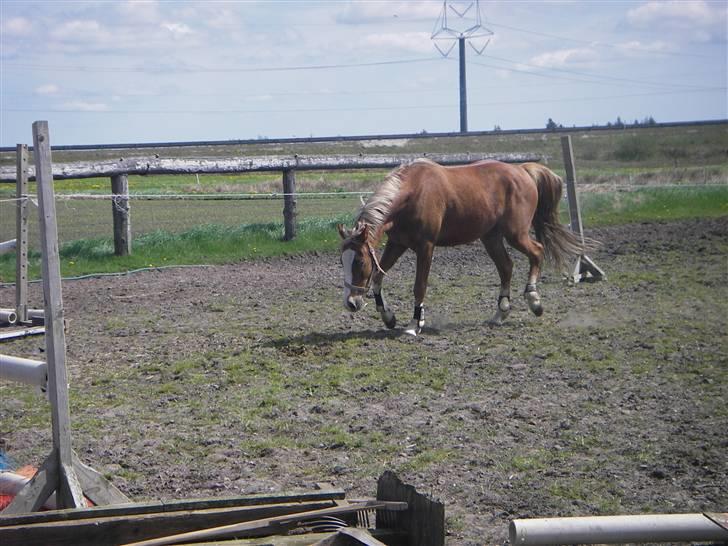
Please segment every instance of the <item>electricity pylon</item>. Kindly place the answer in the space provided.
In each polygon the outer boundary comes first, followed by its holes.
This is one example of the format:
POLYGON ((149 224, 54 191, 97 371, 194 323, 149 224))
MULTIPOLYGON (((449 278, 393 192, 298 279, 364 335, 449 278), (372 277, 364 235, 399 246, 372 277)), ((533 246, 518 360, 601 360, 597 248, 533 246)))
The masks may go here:
POLYGON ((459 49, 459 79, 460 101, 460 132, 467 133, 467 108, 465 43, 467 40, 477 55, 482 55, 494 33, 482 25, 479 0, 445 0, 431 37, 436 48, 444 57, 448 57, 457 42, 459 49), (446 43, 451 42, 449 46, 441 47, 439 43, 446 43), (473 41, 480 43, 479 48, 473 41))

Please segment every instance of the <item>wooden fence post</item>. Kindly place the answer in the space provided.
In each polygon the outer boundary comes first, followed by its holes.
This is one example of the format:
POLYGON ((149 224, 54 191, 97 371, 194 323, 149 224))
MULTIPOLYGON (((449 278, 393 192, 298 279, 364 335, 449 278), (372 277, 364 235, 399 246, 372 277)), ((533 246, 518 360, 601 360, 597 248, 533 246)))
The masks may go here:
POLYGON ((42 276, 45 307, 44 316, 46 327, 46 351, 48 378, 48 392, 51 410, 53 449, 34 476, 3 511, 3 515, 18 514, 37 511, 55 491, 58 508, 74 508, 85 506, 84 493, 97 504, 117 502, 129 502, 127 498, 98 473, 82 464, 72 450, 64 317, 55 198, 53 184, 51 151, 47 121, 38 121, 33 124, 34 156, 38 198, 42 261, 42 276))
MULTIPOLYGON (((576 186, 576 181, 575 168, 572 144, 570 135, 564 135, 561 139, 563 158, 566 175, 567 196, 568 200, 570 219, 570 227, 573 232, 577 234, 583 246, 585 241, 583 233, 583 228, 576 186)), ((586 279, 589 276, 595 280, 599 280, 605 278, 605 274, 587 255, 583 254, 577 258, 576 263, 570 274, 571 279, 575 282, 586 279)))
POLYGON ((289 241, 295 238, 296 234, 297 213, 296 210, 295 185, 295 171, 292 169, 285 169, 283 173, 284 211, 283 209, 284 221, 284 240, 289 241))
POLYGON ((130 255, 132 251, 132 241, 130 219, 130 211, 128 185, 128 178, 127 174, 118 174, 111 177, 112 203, 114 243, 115 255, 120 256, 130 255))
POLYGON ((16 148, 16 195, 17 199, 16 212, 16 304, 16 314, 20 323, 26 323, 28 319, 28 279, 27 275, 28 261, 28 146, 24 144, 18 144, 16 148))

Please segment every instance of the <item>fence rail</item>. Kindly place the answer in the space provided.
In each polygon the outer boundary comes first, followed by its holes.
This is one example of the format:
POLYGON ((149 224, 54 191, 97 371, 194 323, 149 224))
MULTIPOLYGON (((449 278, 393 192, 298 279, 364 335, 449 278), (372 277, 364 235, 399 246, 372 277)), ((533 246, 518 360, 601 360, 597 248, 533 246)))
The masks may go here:
MULTIPOLYGON (((392 168, 424 157, 445 165, 465 164, 481 160, 496 160, 509 163, 519 163, 543 160, 541 155, 530 153, 485 154, 481 153, 460 153, 454 154, 330 155, 257 156, 253 157, 211 159, 207 158, 161 158, 157 155, 147 158, 120 159, 115 161, 60 163, 52 165, 52 176, 54 180, 109 177, 111 181, 112 209, 115 254, 120 256, 132 254, 132 234, 130 220, 130 196, 128 190, 128 175, 209 174, 278 171, 282 173, 284 232, 284 240, 295 239, 297 214, 296 206, 295 171, 303 170, 369 169, 392 168)), ((27 180, 35 179, 35 169, 30 166, 21 173, 20 166, 15 169, 4 167, 0 168, 0 182, 16 182, 23 178, 27 180)))
MULTIPOLYGON (((59 163, 53 165, 53 178, 57 180, 108 177, 124 175, 214 174, 277 171, 363 169, 392 168, 419 158, 427 158, 444 165, 464 164, 481 160, 496 160, 509 163, 519 163, 543 160, 543 155, 531 153, 457 153, 455 154, 325 155, 259 156, 231 158, 164 158, 158 157, 121 159, 114 161, 59 163)), ((0 182, 16 182, 16 171, 12 166, 0 167, 0 182)), ((35 171, 31 165, 28 174, 29 180, 35 180, 35 171)))

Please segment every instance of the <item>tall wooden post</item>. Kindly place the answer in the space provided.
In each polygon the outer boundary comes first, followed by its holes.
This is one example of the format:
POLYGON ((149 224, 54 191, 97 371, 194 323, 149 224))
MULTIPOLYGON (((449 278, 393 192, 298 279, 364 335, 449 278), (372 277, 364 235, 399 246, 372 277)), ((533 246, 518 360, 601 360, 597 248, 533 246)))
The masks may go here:
POLYGON ((128 185, 128 176, 125 174, 111 176, 112 202, 113 226, 115 256, 122 256, 130 255, 132 251, 132 243, 130 219, 130 211, 128 185))
POLYGON ((468 130, 467 115, 467 100, 466 77, 466 57, 465 38, 461 37, 458 39, 459 45, 459 81, 460 103, 460 132, 465 134, 468 130))
MULTIPOLYGON (((585 241, 583 233, 582 221, 576 187, 576 180, 574 158, 572 144, 570 135, 564 135, 561 139, 563 158, 566 175, 567 196, 569 208, 570 220, 570 228, 580 239, 583 247, 585 241)), ((605 274, 587 255, 583 254, 578 257, 575 265, 570 274, 574 282, 578 282, 590 276, 596 280, 605 279, 605 274)))
POLYGON ((16 195, 17 199, 16 216, 16 312, 19 323, 26 323, 28 319, 28 279, 27 275, 28 261, 28 146, 24 144, 18 144, 16 148, 16 195))
POLYGON ((47 121, 37 121, 33 125, 34 153, 41 241, 46 353, 48 373, 48 391, 51 409, 53 449, 36 474, 21 490, 1 514, 6 515, 37 511, 55 491, 58 508, 73 508, 85 506, 84 491, 96 504, 128 502, 127 498, 97 472, 81 463, 72 449, 68 381, 66 366, 66 349, 59 252, 50 142, 47 121))
POLYGON ((283 210, 284 220, 284 240, 288 241, 294 239, 296 235, 296 227, 297 217, 295 191, 295 171, 292 169, 287 169, 283 171, 284 212, 283 210))

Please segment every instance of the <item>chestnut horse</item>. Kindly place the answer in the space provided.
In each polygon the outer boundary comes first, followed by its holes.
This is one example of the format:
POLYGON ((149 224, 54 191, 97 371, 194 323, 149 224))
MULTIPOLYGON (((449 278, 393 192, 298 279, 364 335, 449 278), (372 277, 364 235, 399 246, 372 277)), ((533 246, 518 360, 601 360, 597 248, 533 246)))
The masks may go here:
POLYGON ((363 298, 371 287, 381 319, 389 329, 396 326, 395 315, 382 296, 382 281, 385 274, 408 248, 416 252, 416 275, 414 287, 414 315, 405 332, 417 336, 424 324, 423 306, 434 247, 464 244, 480 239, 497 268, 500 278, 500 291, 492 324, 501 324, 509 314, 512 270, 512 263, 503 241, 528 256, 530 268, 524 295, 530 309, 538 317, 544 312, 536 284, 544 258, 548 257, 559 266, 570 256, 583 253, 580 241, 572 232, 558 223, 558 207, 562 192, 562 180, 545 166, 535 163, 516 165, 487 160, 464 166, 445 167, 426 159, 420 159, 394 170, 361 208, 352 230, 339 224, 338 229, 342 238, 341 259, 344 271, 344 306, 353 313, 363 308, 363 298), (381 258, 377 258, 376 249, 386 233, 387 241, 381 258), (535 234, 535 241, 528 232, 532 226, 535 234))

